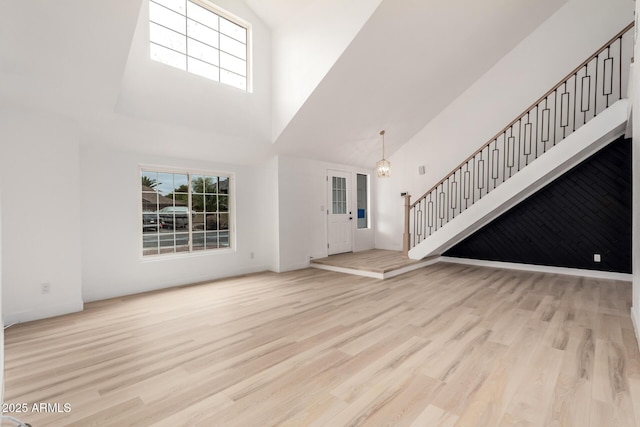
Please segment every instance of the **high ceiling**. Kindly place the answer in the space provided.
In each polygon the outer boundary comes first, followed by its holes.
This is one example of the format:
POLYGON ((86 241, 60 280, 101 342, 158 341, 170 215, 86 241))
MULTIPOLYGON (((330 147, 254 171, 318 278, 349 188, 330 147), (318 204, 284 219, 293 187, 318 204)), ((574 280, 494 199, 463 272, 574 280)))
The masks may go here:
POLYGON ((433 119, 436 115, 561 6, 567 0, 539 0, 534 2, 521 0, 460 0, 452 1, 384 0, 276 141, 280 152, 330 161, 348 159, 348 163, 371 167, 381 156, 380 130, 385 128, 387 152, 392 153, 433 119))
MULTIPOLYGON (((383 0, 366 21, 357 24, 354 37, 331 62, 323 64, 327 71, 274 142, 272 136, 273 109, 270 72, 277 68, 269 55, 271 35, 300 17, 308 7, 334 7, 340 1, 304 0, 219 0, 219 5, 254 21, 254 59, 257 67, 256 89, 252 95, 186 76, 162 65, 152 63, 145 54, 145 0, 115 0, 100 2, 78 0, 25 2, 4 0, 0 24, 0 106, 46 112, 70 118, 83 129, 83 143, 101 142, 144 151, 156 151, 160 140, 164 154, 239 162, 253 162, 272 154, 285 154, 369 167, 380 157, 379 130, 386 129, 388 155, 413 136, 486 71, 568 0, 452 0, 383 0)), ((303 50, 289 54, 313 55, 303 50)), ((321 31, 332 32, 329 25, 321 31)))
POLYGON ((278 28, 283 24, 296 17, 303 9, 315 1, 316 0, 245 0, 245 2, 250 8, 254 10, 257 15, 273 30, 278 28))

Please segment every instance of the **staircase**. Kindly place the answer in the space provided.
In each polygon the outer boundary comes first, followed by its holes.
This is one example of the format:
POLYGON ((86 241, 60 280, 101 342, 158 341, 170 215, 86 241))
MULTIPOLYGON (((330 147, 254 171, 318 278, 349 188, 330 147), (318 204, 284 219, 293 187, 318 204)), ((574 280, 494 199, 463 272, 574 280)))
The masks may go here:
POLYGON ((624 134, 628 117, 627 84, 633 49, 633 22, 620 32, 484 145, 412 204, 406 195, 404 248, 409 258, 417 260, 440 254, 473 233, 597 151, 624 134))

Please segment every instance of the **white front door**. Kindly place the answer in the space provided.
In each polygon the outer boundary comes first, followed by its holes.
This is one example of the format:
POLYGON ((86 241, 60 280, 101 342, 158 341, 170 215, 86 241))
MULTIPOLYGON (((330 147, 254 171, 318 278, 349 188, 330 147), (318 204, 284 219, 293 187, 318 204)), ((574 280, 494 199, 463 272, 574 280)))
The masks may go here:
POLYGON ((328 255, 348 252, 352 252, 353 217, 350 205, 350 173, 329 170, 327 182, 328 204, 328 255))

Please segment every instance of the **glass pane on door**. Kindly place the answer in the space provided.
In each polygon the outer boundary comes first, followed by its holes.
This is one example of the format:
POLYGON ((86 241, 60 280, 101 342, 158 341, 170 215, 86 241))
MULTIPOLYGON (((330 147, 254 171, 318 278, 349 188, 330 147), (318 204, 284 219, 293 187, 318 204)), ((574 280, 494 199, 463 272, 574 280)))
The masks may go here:
POLYGON ((332 214, 347 214, 347 205, 346 182, 346 178, 342 177, 337 177, 333 176, 332 179, 332 214))

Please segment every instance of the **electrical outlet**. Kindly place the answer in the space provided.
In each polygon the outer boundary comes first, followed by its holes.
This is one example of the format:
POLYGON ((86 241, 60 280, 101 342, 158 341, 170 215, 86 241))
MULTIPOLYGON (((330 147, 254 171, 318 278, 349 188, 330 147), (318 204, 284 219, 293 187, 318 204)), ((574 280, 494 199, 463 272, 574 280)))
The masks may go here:
POLYGON ((50 284, 51 283, 45 283, 41 284, 41 293, 44 294, 49 294, 51 289, 50 284))
POLYGON ((598 262, 597 263, 601 262, 601 255, 596 253, 595 255, 594 253, 594 262, 598 262))

